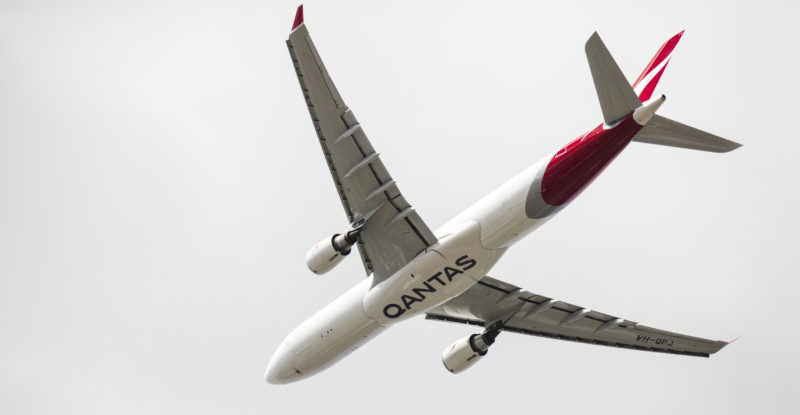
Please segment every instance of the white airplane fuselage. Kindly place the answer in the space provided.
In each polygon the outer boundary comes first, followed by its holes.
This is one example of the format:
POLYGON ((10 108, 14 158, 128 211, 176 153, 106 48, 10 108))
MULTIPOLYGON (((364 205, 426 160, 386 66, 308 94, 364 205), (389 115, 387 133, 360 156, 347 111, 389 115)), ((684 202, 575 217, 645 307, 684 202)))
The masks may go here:
POLYGON ((641 127, 631 116, 611 127, 601 125, 526 169, 446 223, 435 232, 438 242, 424 251, 393 275, 377 284, 373 284, 373 276, 368 277, 302 323, 287 336, 272 357, 265 374, 266 380, 271 383, 289 383, 310 376, 332 365, 392 325, 425 312, 461 294, 487 274, 509 247, 550 219, 577 196, 629 143, 641 127))

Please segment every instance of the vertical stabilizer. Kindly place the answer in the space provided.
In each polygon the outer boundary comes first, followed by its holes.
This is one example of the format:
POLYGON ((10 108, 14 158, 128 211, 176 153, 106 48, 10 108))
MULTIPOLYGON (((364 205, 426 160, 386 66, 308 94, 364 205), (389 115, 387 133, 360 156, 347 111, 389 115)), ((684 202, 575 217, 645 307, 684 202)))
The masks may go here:
POLYGON ((641 74, 633 84, 634 91, 642 102, 650 100, 655 89, 670 59, 677 44, 685 31, 681 31, 663 44, 645 68, 641 74))

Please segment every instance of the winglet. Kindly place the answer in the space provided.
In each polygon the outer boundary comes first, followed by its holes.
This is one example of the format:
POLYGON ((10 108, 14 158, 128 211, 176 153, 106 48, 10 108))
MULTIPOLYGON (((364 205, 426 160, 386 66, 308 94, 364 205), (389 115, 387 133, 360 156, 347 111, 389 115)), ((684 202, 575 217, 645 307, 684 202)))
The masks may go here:
POLYGON ((301 4, 297 9, 293 25, 291 30, 293 31, 304 22, 303 13, 303 5, 301 4))

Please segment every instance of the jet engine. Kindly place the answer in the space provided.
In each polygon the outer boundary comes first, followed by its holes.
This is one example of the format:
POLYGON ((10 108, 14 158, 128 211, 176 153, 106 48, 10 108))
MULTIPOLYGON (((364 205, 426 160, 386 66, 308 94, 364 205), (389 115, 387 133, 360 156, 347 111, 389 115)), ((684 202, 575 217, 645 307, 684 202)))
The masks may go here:
POLYGON ((349 254, 353 245, 357 242, 360 229, 351 229, 341 234, 336 234, 331 237, 323 239, 307 252, 305 259, 307 265, 310 270, 317 275, 321 275, 329 271, 341 262, 343 258, 349 254))
POLYGON ((473 334, 460 339, 453 343, 443 351, 442 358, 443 363, 447 370, 455 374, 459 373, 470 367, 488 353, 489 346, 493 344, 502 327, 502 322, 499 322, 489 327, 482 334, 473 334))

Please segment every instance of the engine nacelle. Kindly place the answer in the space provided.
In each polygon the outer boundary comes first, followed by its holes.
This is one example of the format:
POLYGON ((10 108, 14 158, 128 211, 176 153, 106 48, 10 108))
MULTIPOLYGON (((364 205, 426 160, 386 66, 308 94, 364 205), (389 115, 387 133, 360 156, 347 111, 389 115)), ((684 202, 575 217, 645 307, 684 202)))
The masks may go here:
POLYGON ((490 344, 486 344, 481 334, 474 334, 458 340, 444 350, 442 357, 443 363, 447 370, 455 374, 459 373, 470 367, 484 356, 487 352, 490 344))
POLYGON ((307 252, 305 259, 308 268, 314 273, 320 275, 329 271, 341 262, 343 258, 351 252, 351 248, 357 241, 359 230, 351 230, 341 234, 336 234, 331 237, 323 239, 307 252))
POLYGON ((496 338, 504 327, 504 321, 498 320, 493 323, 488 325, 483 333, 470 335, 455 342, 445 349, 442 355, 442 361, 447 370, 455 374, 459 373, 470 367, 483 357, 488 352, 489 346, 493 344, 496 338))

